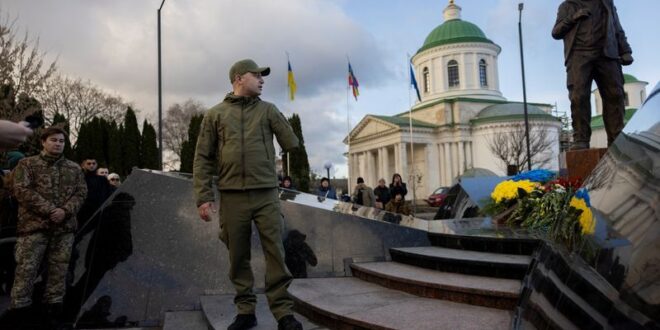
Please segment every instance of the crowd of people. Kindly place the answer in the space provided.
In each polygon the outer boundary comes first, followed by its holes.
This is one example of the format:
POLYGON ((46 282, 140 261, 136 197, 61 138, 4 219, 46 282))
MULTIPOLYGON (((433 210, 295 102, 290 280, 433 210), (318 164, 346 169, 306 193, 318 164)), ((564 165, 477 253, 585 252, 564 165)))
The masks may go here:
MULTIPOLYGON (((357 178, 357 183, 353 190, 352 194, 343 201, 350 202, 360 205, 382 209, 389 212, 407 215, 412 213, 410 203, 404 199, 408 192, 407 187, 400 174, 395 173, 392 178, 391 184, 387 185, 384 178, 379 179, 377 188, 372 188, 367 185, 362 177, 357 178)), ((321 202, 326 199, 338 200, 336 189, 330 185, 330 180, 326 177, 322 177, 319 185, 315 192, 321 202)), ((285 176, 280 181, 279 187, 291 190, 296 190, 293 180, 290 176, 285 176)))
POLYGON ((362 177, 357 178, 357 184, 353 190, 351 198, 354 203, 361 205, 383 209, 389 212, 407 215, 411 215, 411 209, 409 203, 404 199, 408 191, 406 185, 403 181, 400 174, 395 173, 392 178, 391 182, 388 187, 384 178, 378 179, 378 186, 374 189, 367 185, 362 177))

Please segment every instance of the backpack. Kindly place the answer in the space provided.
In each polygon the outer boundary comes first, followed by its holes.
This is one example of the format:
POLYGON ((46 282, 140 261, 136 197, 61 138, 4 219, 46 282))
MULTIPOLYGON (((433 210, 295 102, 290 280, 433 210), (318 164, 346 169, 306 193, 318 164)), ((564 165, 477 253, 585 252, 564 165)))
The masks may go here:
POLYGON ((356 199, 356 203, 360 205, 364 205, 363 195, 364 189, 359 189, 357 193, 356 199))

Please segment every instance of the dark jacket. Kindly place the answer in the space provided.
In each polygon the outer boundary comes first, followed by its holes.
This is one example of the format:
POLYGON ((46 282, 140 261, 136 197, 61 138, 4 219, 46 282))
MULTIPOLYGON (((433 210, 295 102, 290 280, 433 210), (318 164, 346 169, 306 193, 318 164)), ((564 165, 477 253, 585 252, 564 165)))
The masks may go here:
POLYGON ((13 175, 13 193, 19 205, 17 230, 18 234, 28 234, 35 231, 51 229, 67 232, 74 232, 77 226, 76 215, 86 196, 88 191, 79 165, 61 156, 57 157, 48 156, 43 152, 39 155, 22 159, 14 170, 13 175), (65 211, 65 218, 62 223, 56 224, 49 220, 51 211, 59 207, 65 211))
POLYGON ((376 198, 377 201, 382 203, 383 207, 390 201, 391 197, 389 188, 384 186, 383 187, 379 186, 377 186, 374 190, 374 194, 376 198))
POLYGON ((400 186, 395 186, 392 184, 389 185, 390 193, 391 198, 393 199, 396 195, 397 193, 401 193, 402 197, 405 197, 408 191, 405 183, 402 182, 400 186))
POLYGON ((273 104, 263 101, 257 97, 243 97, 229 93, 221 103, 209 109, 205 115, 200 128, 200 134, 197 141, 193 170, 193 183, 198 206, 214 199, 211 182, 213 175, 218 175, 218 190, 240 190, 279 187, 275 170, 275 148, 273 144, 273 134, 284 151, 299 147, 299 141, 288 121, 273 104))
MULTIPOLYGON (((581 21, 594 18, 588 17, 575 22, 572 17, 582 7, 579 0, 565 0, 559 7, 556 22, 553 28, 552 33, 553 39, 564 39, 564 47, 565 63, 568 61, 575 42, 577 32, 581 27, 581 21)), ((602 2, 607 13, 607 22, 605 23, 606 33, 603 51, 604 56, 614 59, 619 59, 621 55, 632 52, 631 48, 628 42, 619 20, 617 12, 612 0, 597 0, 602 2)))

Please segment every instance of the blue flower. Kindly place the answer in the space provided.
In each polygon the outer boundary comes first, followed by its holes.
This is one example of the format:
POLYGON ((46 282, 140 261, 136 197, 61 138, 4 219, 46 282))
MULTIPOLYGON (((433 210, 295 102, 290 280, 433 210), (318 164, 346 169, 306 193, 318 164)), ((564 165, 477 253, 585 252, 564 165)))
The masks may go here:
POLYGON ((513 181, 529 180, 534 182, 545 183, 551 180, 555 177, 555 173, 549 170, 540 169, 524 172, 517 175, 512 178, 513 181))
POLYGON ((589 194, 586 188, 582 188, 578 190, 577 190, 575 194, 575 197, 578 198, 583 199, 588 207, 591 207, 589 194))

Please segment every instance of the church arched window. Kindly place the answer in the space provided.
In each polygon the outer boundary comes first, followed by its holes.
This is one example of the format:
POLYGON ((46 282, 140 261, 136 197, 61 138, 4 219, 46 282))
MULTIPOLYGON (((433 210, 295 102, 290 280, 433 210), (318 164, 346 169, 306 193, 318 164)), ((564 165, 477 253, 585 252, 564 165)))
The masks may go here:
POLYGON ((425 67, 423 70, 423 89, 424 93, 429 93, 430 91, 430 75, 428 67, 425 67))
POLYGON ((459 85, 458 63, 454 60, 450 60, 447 65, 448 82, 448 86, 451 87, 458 87, 459 85))
POLYGON ((479 69, 480 83, 481 87, 486 87, 488 86, 487 77, 487 68, 486 61, 483 59, 481 59, 479 63, 479 69))

